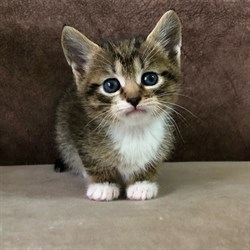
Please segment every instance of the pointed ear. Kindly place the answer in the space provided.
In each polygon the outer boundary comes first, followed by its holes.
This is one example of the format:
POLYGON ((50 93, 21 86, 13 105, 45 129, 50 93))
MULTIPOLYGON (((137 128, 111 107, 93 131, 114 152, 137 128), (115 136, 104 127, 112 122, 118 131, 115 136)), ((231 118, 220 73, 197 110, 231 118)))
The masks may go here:
POLYGON ((166 50, 170 58, 175 58, 179 59, 180 54, 181 40, 181 24, 179 19, 176 13, 172 10, 170 10, 165 13, 161 18, 151 33, 148 35, 147 40, 148 41, 156 43, 166 50))
POLYGON ((89 61, 94 52, 98 50, 100 47, 96 44, 91 41, 77 30, 69 26, 64 26, 62 33, 61 42, 62 46, 66 59, 68 63, 72 68, 74 74, 80 73, 80 74, 84 73, 86 65, 89 61))

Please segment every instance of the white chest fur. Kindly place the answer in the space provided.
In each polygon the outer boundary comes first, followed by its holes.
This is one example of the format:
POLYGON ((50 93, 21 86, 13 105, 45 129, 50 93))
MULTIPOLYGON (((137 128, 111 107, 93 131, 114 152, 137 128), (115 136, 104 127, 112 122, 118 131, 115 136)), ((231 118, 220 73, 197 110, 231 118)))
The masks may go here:
POLYGON ((132 174, 145 168, 145 165, 153 160, 157 159, 159 152, 159 147, 163 142, 165 134, 165 123, 162 119, 158 118, 150 121, 148 123, 138 126, 129 126, 123 125, 112 127, 109 132, 114 144, 115 150, 117 150, 121 157, 121 163, 118 169, 122 176, 126 178, 132 174))

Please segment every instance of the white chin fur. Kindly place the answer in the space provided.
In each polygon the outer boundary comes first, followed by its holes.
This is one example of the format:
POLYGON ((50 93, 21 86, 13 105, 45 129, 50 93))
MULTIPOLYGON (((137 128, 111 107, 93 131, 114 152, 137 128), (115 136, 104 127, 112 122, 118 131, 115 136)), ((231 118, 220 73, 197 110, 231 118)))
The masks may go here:
POLYGON ((149 181, 145 181, 141 182, 137 182, 134 184, 129 186, 126 191, 127 193, 127 198, 133 200, 144 200, 151 199, 157 196, 158 192, 158 187, 156 183, 148 182, 149 181))
POLYGON ((108 183, 93 183, 88 186, 87 193, 87 197, 92 200, 101 201, 110 201, 118 198, 120 192, 119 188, 116 184, 108 183))
POLYGON ((143 125, 148 123, 152 118, 152 116, 149 111, 144 112, 146 113, 137 113, 126 115, 125 113, 119 117, 120 121, 122 121, 124 125, 132 126, 135 125, 143 125))

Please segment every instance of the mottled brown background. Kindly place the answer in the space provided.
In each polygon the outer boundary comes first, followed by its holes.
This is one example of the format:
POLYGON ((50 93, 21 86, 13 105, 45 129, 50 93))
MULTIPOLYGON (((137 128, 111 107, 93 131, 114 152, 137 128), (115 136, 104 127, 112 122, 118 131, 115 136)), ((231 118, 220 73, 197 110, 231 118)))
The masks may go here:
POLYGON ((184 110, 177 109, 186 119, 184 123, 180 117, 175 117, 183 140, 177 135, 177 148, 171 160, 178 161, 221 160, 250 160, 250 47, 250 2, 242 0, 236 1, 221 0, 199 1, 193 1, 135 0, 131 1, 119 0, 66 0, 62 1, 36 0, 1 0, 0 5, 0 109, 1 113, 0 130, 0 164, 27 164, 52 163, 56 156, 53 138, 54 111, 59 97, 72 80, 71 71, 64 58, 60 44, 60 34, 63 23, 76 27, 93 40, 122 38, 138 34, 145 35, 149 33, 163 13, 170 8, 174 8, 180 17, 183 24, 183 36, 182 63, 183 67, 182 88, 182 94, 189 97, 181 97, 179 103, 198 117, 194 117, 184 110))

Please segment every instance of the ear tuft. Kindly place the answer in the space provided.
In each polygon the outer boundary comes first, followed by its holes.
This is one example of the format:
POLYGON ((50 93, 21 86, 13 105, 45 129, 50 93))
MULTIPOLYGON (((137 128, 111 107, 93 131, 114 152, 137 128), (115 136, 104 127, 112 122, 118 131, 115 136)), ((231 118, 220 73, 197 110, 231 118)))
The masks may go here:
POLYGON ((69 26, 68 25, 64 23, 62 27, 62 30, 65 26, 69 26))
POLYGON ((169 11, 173 11, 175 12, 177 11, 173 8, 170 8, 169 11))

